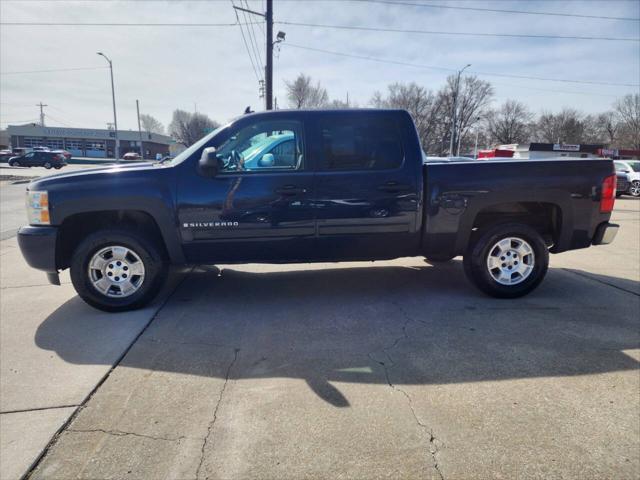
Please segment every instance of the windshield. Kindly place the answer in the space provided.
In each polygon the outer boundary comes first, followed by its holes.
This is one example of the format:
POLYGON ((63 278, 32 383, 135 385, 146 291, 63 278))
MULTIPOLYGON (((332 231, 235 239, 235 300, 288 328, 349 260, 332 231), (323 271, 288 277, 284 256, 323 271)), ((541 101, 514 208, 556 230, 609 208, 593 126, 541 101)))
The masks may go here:
POLYGON ((174 165, 181 163, 192 155, 196 151, 205 145, 215 136, 231 124, 227 124, 222 126, 221 126, 210 133, 206 135, 179 154, 169 162, 166 162, 167 164, 174 165))

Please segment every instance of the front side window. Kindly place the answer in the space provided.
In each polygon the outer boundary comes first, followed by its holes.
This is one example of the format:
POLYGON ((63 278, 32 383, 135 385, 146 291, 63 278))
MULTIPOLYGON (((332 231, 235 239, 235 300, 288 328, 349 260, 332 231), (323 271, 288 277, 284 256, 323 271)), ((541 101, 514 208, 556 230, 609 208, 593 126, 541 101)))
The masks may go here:
POLYGON ((302 125, 296 121, 262 121, 241 128, 235 132, 221 145, 217 149, 217 155, 221 162, 221 172, 225 173, 284 171, 290 171, 301 170, 304 166, 302 135, 302 125))
POLYGON ((635 173, 636 172, 640 172, 640 162, 630 162, 629 164, 635 173))
POLYGON ((394 169, 400 167, 404 158, 402 143, 397 127, 393 121, 382 117, 364 116, 361 120, 357 121, 336 117, 335 119, 325 118, 320 123, 323 158, 322 170, 377 170, 394 169))

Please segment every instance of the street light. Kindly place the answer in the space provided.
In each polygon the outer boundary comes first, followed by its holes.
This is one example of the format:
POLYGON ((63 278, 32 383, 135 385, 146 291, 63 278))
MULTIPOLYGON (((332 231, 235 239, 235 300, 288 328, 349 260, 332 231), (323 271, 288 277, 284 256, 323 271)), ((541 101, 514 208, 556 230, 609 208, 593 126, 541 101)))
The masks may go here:
POLYGON ((468 63, 465 67, 458 71, 456 82, 455 92, 453 104, 452 121, 451 131, 450 146, 449 152, 450 156, 454 156, 453 150, 454 148, 454 142, 456 134, 457 112, 457 104, 459 93, 459 87, 461 74, 469 67, 472 65, 468 63))
POLYGON ((97 52, 97 54, 105 58, 109 65, 110 70, 110 74, 112 94, 113 109, 114 121, 115 145, 115 158, 118 163, 119 161, 119 143, 117 123, 116 106, 115 97, 115 93, 113 75, 112 61, 102 52, 97 52))

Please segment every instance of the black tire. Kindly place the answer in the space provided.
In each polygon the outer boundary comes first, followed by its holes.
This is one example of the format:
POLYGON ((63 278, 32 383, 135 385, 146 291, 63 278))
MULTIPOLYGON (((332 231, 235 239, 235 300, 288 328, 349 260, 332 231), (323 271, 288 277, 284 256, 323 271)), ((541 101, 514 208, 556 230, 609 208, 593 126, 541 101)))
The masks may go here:
POLYGON ((624 193, 625 192, 616 192, 616 198, 620 198, 624 193))
POLYGON ((523 224, 510 223, 497 225, 487 228, 484 232, 480 232, 477 238, 468 249, 463 262, 466 276, 475 286, 488 295, 499 298, 515 298, 523 296, 535 289, 542 281, 548 269, 549 255, 548 249, 541 235, 535 229, 523 224), (533 268, 528 276, 519 283, 508 285, 501 284, 493 277, 487 265, 488 258, 493 248, 500 240, 510 237, 515 237, 525 241, 530 245, 534 255, 533 268))
POLYGON ((425 257, 427 262, 432 263, 443 263, 451 261, 456 256, 448 255, 431 255, 425 257))
POLYGON ((167 277, 168 269, 168 263, 161 247, 146 237, 132 230, 115 230, 106 229, 94 233, 85 238, 74 251, 72 258, 70 272, 73 285, 79 296, 88 304, 98 309, 109 312, 116 312, 136 309, 145 306, 159 293, 167 277), (137 255, 144 265, 144 279, 138 289, 131 295, 124 297, 114 297, 103 294, 92 283, 89 272, 89 263, 94 255, 103 248, 114 245, 122 246, 132 250, 137 255))
POLYGON ((58 170, 62 168, 62 167, 61 165, 57 165, 53 167, 57 170, 58 170))
POLYGON ((52 168, 52 164, 49 162, 45 162, 43 165, 44 168, 46 169, 50 169, 52 168))

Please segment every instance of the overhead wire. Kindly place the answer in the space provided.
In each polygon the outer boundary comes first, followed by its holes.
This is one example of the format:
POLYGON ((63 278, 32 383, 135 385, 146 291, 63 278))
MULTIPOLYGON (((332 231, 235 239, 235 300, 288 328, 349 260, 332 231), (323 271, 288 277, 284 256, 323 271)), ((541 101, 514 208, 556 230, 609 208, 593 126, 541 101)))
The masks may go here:
POLYGON ((480 12, 507 14, 537 15, 546 16, 571 17, 576 18, 605 20, 628 21, 640 21, 640 18, 630 17, 618 17, 598 15, 592 15, 571 13, 555 12, 547 12, 520 10, 504 9, 465 6, 457 5, 447 5, 427 3, 421 3, 404 1, 386 0, 349 0, 349 1, 361 3, 380 4, 399 6, 424 7, 426 8, 447 9, 480 12))
POLYGON ((547 35, 545 34, 516 34, 500 33, 478 32, 461 32, 411 29, 390 28, 356 25, 347 25, 325 24, 297 22, 283 20, 274 23, 286 25, 316 28, 323 28, 347 30, 366 31, 394 33, 403 33, 433 35, 466 36, 497 37, 536 39, 588 40, 617 41, 640 42, 640 38, 616 37, 580 36, 547 35))
MULTIPOLYGON (((420 68, 457 72, 458 70, 454 68, 399 61, 370 56, 346 53, 322 49, 300 45, 287 42, 283 46, 313 51, 344 57, 357 58, 382 63, 409 66, 420 68)), ((604 82, 574 79, 554 78, 540 77, 491 72, 473 71, 468 72, 479 75, 532 80, 582 84, 628 87, 638 87, 640 84, 604 82)))
MULTIPOLYGON (((253 57, 245 37, 244 31, 241 23, 236 9, 234 8, 235 15, 236 17, 238 27, 239 26, 244 44, 251 63, 251 65, 257 80, 259 82, 261 81, 261 77, 256 68, 253 57)), ((233 7, 235 7, 233 0, 230 1, 233 7)))

